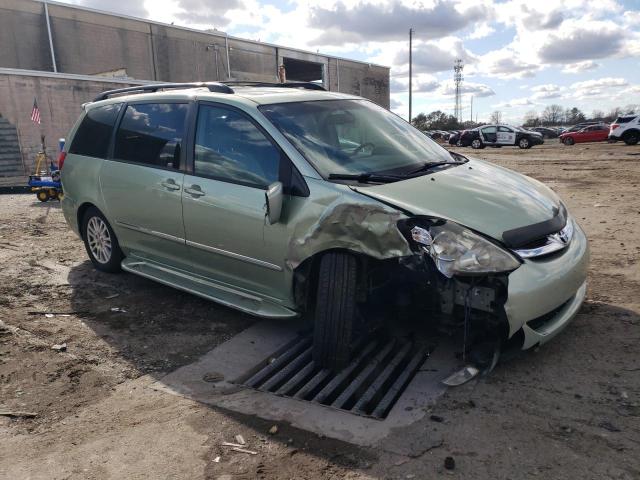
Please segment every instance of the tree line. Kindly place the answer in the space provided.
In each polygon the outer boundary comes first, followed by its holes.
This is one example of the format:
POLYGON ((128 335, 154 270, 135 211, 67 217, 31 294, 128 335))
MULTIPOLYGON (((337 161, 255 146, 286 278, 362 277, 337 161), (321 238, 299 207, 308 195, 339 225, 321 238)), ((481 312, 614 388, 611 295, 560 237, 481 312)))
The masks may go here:
MULTIPOLYGON (((631 104, 624 107, 616 107, 607 112, 600 110, 594 110, 589 117, 577 107, 565 108, 557 104, 553 104, 546 106, 542 113, 532 110, 526 113, 522 125, 526 127, 572 125, 586 121, 594 121, 611 122, 621 115, 640 114, 640 104, 631 104)), ((483 122, 478 123, 470 121, 460 122, 451 114, 436 110, 427 114, 420 113, 412 119, 411 124, 422 131, 433 130, 456 130, 472 128, 484 124, 483 122)), ((489 124, 503 124, 503 115, 501 111, 497 110, 491 113, 489 120, 489 124)))
POLYGON ((458 130, 466 128, 473 128, 478 125, 474 122, 459 122, 457 118, 451 114, 447 114, 439 110, 437 110, 427 114, 421 113, 414 117, 411 122, 413 126, 423 131, 430 130, 458 130))
POLYGON ((592 121, 613 122, 619 115, 630 115, 640 113, 640 105, 635 104, 631 104, 624 107, 616 107, 607 112, 600 110, 593 110, 589 117, 577 107, 565 108, 557 104, 547 105, 541 113, 532 110, 525 114, 524 119, 523 126, 527 127, 546 126, 572 125, 586 121, 592 121))

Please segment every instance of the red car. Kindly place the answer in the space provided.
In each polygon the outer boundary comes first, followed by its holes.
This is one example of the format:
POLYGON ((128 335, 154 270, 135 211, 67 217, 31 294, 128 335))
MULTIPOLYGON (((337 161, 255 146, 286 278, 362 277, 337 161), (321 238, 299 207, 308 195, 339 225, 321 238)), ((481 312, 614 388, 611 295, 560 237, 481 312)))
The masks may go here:
POLYGON ((578 131, 562 133, 559 137, 560 141, 566 145, 573 145, 574 143, 593 142, 605 141, 608 140, 609 132, 609 125, 599 124, 601 125, 594 125, 588 126, 578 131))

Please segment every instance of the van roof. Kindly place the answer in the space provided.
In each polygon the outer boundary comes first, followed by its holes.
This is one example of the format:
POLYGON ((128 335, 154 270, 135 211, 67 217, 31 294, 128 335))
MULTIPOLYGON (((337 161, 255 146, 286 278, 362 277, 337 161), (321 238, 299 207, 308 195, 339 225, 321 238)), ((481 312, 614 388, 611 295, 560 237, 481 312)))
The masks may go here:
POLYGON ((205 83, 183 84, 152 84, 103 92, 91 104, 103 104, 127 101, 172 100, 190 100, 196 97, 200 99, 219 99, 223 98, 227 100, 237 97, 249 100, 257 104, 266 104, 305 101, 340 99, 357 99, 361 97, 335 92, 330 92, 316 84, 308 84, 304 82, 294 82, 287 84, 272 84, 260 82, 248 82, 236 84, 205 83))

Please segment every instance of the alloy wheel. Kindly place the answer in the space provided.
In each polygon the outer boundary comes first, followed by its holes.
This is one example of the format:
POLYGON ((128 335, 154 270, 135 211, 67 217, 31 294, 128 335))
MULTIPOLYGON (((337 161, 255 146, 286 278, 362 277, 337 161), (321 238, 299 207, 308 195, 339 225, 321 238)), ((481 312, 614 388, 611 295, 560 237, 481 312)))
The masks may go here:
POLYGON ((96 216, 92 216, 87 223, 87 232, 86 232, 89 248, 94 258, 100 263, 104 264, 108 263, 111 258, 112 252, 112 242, 109 230, 104 220, 96 216))

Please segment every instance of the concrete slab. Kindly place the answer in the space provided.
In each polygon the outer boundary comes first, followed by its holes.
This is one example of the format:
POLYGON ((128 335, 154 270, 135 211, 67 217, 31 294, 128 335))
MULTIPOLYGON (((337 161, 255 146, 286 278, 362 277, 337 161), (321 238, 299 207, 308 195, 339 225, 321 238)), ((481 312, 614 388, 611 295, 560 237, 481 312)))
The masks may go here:
POLYGON ((402 440, 401 430, 426 416, 426 407, 433 404, 446 388, 440 381, 460 366, 456 360, 451 345, 440 344, 419 370, 384 420, 370 418, 306 401, 284 397, 239 386, 232 382, 296 338, 300 324, 295 321, 263 321, 253 326, 207 353, 196 362, 174 371, 152 385, 154 389, 188 397, 199 402, 248 415, 253 415, 276 422, 286 422, 295 427, 328 437, 362 446, 377 447, 402 455, 416 455, 440 443, 442 438, 424 438, 410 444, 402 440), (219 382, 213 383, 203 380, 206 375, 208 380, 222 378, 219 382), (396 437, 401 441, 384 441, 396 437))

